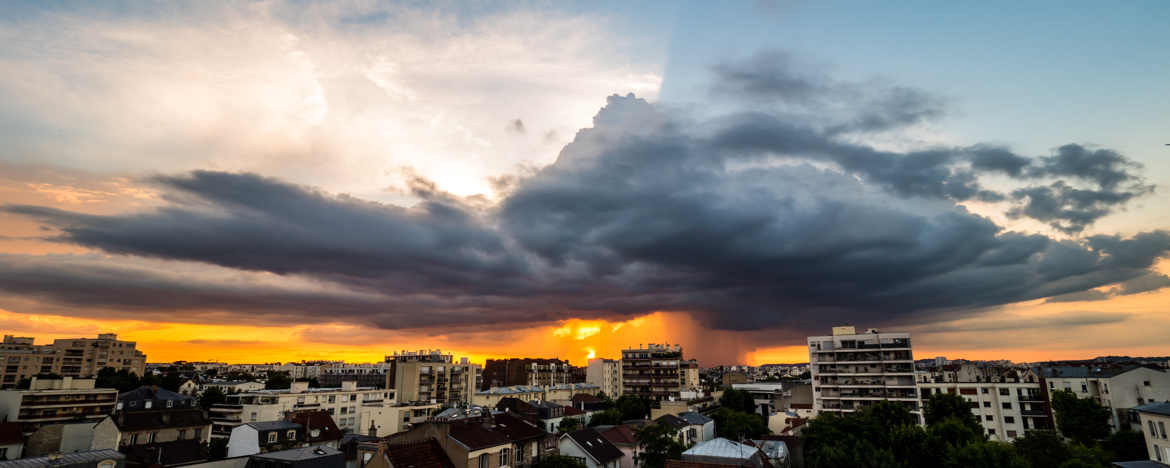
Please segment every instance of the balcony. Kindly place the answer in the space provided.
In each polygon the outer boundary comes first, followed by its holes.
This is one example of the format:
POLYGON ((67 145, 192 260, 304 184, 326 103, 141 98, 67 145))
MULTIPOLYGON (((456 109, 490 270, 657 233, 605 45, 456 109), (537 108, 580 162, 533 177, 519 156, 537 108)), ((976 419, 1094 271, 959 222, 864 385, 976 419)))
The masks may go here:
POLYGON ((1048 416, 1047 412, 1042 409, 1021 409, 1021 414, 1025 416, 1046 417, 1048 416))

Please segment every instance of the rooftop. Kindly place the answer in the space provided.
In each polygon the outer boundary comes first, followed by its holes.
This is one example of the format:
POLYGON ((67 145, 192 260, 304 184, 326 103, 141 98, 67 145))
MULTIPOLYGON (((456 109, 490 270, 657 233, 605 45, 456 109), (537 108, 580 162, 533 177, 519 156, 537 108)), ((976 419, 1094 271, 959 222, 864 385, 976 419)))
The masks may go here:
POLYGON ((293 422, 287 421, 264 421, 260 422, 253 422, 245 423, 244 425, 252 427, 258 431, 285 430, 296 429, 300 429, 304 426, 293 422))
POLYGON ((455 468, 453 464, 437 441, 432 438, 422 442, 392 445, 387 446, 386 455, 393 467, 400 468, 455 468))
POLYGON ((123 460, 126 458, 123 454, 111 449, 105 449, 61 454, 59 459, 51 460, 49 456, 34 457, 8 461, 0 461, 0 468, 40 468, 63 465, 95 464, 104 460, 123 460))
POLYGON ((623 457, 623 453, 614 445, 596 430, 592 428, 588 428, 570 432, 561 437, 569 437, 575 442, 593 458, 601 464, 623 457))
POLYGON ((300 461, 342 455, 342 452, 335 448, 323 445, 319 446, 304 447, 252 455, 253 458, 287 461, 300 461))
POLYGON ((1135 407, 1134 410, 1143 413, 1148 413, 1166 416, 1170 416, 1170 402, 1159 402, 1157 403, 1151 403, 1135 407))
POLYGON ((722 458, 741 459, 747 459, 760 449, 750 445, 734 442, 721 437, 718 437, 708 441, 702 442, 683 452, 683 456, 692 456, 722 458))

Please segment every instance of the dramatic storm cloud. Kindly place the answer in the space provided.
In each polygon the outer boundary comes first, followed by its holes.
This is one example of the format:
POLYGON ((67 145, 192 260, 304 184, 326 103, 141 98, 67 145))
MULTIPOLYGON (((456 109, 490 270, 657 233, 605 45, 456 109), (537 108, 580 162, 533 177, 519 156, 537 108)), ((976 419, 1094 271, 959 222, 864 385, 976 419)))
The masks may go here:
POLYGON ((416 204, 406 207, 332 194, 255 174, 203 171, 151 178, 168 201, 160 208, 101 216, 33 205, 8 205, 6 211, 35 219, 56 232, 55 241, 147 262, 132 272, 111 271, 97 260, 62 262, 14 257, 0 271, 0 287, 9 295, 80 307, 93 304, 106 310, 147 308, 271 313, 280 310, 308 318, 316 314, 389 328, 492 323, 497 326, 578 318, 622 318, 661 310, 689 313, 707 327, 734 330, 787 327, 797 334, 844 322, 894 323, 911 317, 922 323, 960 318, 987 307, 1034 299, 1141 293, 1168 286, 1166 278, 1150 268, 1170 251, 1170 232, 1154 231, 1127 237, 1101 235, 1064 239, 1009 231, 961 205, 972 200, 995 204, 1012 216, 1033 218, 1074 234, 1151 189, 1136 172, 1141 167, 1114 151, 1067 143, 1048 156, 1030 157, 996 146, 934 147, 902 152, 879 149, 851 137, 860 133, 893 131, 942 114, 941 101, 920 91, 812 81, 793 74, 783 61, 765 55, 717 66, 717 95, 758 96, 776 103, 706 116, 615 94, 551 165, 507 180, 507 193, 499 200, 456 196, 417 176, 408 184, 416 204), (232 282, 232 271, 248 276, 283 278, 315 286, 303 289, 232 282), (212 267, 179 280, 158 261, 212 267), (1019 186, 1007 189, 983 183, 985 176, 1000 176, 1019 186), (832 107, 818 118, 801 118, 832 107), (1114 285, 1108 294, 1095 289, 1114 285))

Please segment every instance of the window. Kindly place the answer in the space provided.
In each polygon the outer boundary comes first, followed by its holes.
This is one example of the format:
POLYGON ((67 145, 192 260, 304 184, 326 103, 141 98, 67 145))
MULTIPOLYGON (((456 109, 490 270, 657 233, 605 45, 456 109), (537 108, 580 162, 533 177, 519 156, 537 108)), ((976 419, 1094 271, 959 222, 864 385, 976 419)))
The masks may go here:
POLYGON ((290 440, 295 440, 296 438, 296 431, 294 430, 288 430, 286 434, 286 438, 290 440))
POLYGON ((994 429, 988 429, 988 434, 993 436, 996 435, 996 430, 994 429))
POLYGON ((1167 439, 1167 434, 1164 422, 1159 421, 1158 424, 1159 430, 1161 434, 1161 438, 1163 439, 1167 439))
POLYGON ((991 406, 991 402, 989 401, 984 401, 983 403, 983 407, 988 408, 992 407, 991 406))
POLYGON ((1003 402, 1001 406, 1002 406, 1002 409, 1012 409, 1012 405, 1011 402, 1003 402))
MULTIPOLYGON (((131 434, 130 443, 132 445, 137 445, 138 435, 139 434, 135 433, 131 434)), ((1153 424, 1151 421, 1151 430, 1153 430, 1153 424)))
POLYGON ((509 464, 509 449, 505 448, 500 451, 500 456, 499 458, 500 462, 500 466, 505 466, 509 464))
POLYGON ((182 440, 186 438, 186 430, 184 429, 182 429, 178 431, 178 440, 182 440))
POLYGON ((116 462, 112 460, 104 460, 98 464, 98 468, 113 468, 116 466, 116 462))
POLYGON ((278 435, 275 431, 268 433, 268 443, 276 443, 278 435))
POLYGON ((1150 381, 1146 380, 1148 381, 1144 381, 1143 384, 1144 386, 1149 387, 1150 385, 1150 381))
POLYGON ((1009 396, 1010 394, 1010 392, 1008 388, 1000 388, 999 391, 999 395, 1004 396, 1009 396))
POLYGON ((257 413, 255 412, 251 412, 250 415, 250 421, 253 422, 257 421, 257 413))
POLYGON ((1050 389, 1051 388, 1054 388, 1054 382, 1050 381, 1049 383, 1048 381, 1050 389))
POLYGON ((199 440, 201 439, 202 432, 202 428, 197 428, 195 429, 194 430, 194 439, 199 440))
POLYGON ((989 392, 989 389, 987 388, 981 388, 981 393, 986 394, 990 393, 989 392))
POLYGON ((524 462, 525 456, 525 452, 526 452, 525 448, 522 444, 520 450, 517 451, 516 456, 516 463, 519 464, 523 464, 524 462))
POLYGON ((334 395, 330 395, 328 398, 328 403, 335 403, 336 398, 334 395))
POLYGON ((1159 462, 1163 461, 1161 453, 1161 450, 1159 446, 1155 444, 1153 447, 1156 459, 1156 461, 1160 461, 1159 462))
POLYGON ((993 420, 993 416, 991 415, 985 415, 985 420, 987 421, 991 421, 993 420))
POLYGON ((1012 431, 1008 430, 1010 431, 1006 431, 1007 437, 1010 438, 1016 438, 1017 436, 1017 431, 1012 431))
POLYGON ((1086 393, 1088 392, 1087 385, 1083 383, 1081 385, 1081 391, 1082 393, 1086 393))
POLYGON ((1148 421, 1149 428, 1151 436, 1152 437, 1158 437, 1158 432, 1154 421, 1150 420, 1152 421, 1148 421))
POLYGON ((7 458, 7 452, 8 448, 6 447, 0 447, 0 459, 2 459, 6 460, 7 458))
POLYGON ((489 454, 481 454, 479 457, 479 468, 489 468, 490 466, 489 454))
POLYGON ((148 443, 153 443, 156 441, 157 433, 158 432, 150 432, 148 438, 148 443))
POLYGON ((1004 422, 1007 424, 1014 424, 1014 417, 1010 416, 1005 416, 1004 418, 1004 422))

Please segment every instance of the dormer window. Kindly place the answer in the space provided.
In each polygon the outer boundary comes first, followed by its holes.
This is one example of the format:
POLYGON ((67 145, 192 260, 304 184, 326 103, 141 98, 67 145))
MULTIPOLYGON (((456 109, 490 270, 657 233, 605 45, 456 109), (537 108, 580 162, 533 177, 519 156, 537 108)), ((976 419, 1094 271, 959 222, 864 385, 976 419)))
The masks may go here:
POLYGON ((268 442, 269 444, 276 443, 277 441, 278 436, 277 432, 273 431, 268 434, 268 442))
POLYGON ((167 400, 166 403, 166 407, 168 408, 172 408, 173 406, 174 401, 172 400, 167 400))
POLYGON ((146 402, 145 400, 144 407, 146 409, 151 409, 152 405, 153 402, 151 400, 147 400, 146 402))

